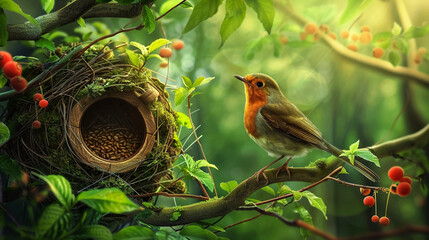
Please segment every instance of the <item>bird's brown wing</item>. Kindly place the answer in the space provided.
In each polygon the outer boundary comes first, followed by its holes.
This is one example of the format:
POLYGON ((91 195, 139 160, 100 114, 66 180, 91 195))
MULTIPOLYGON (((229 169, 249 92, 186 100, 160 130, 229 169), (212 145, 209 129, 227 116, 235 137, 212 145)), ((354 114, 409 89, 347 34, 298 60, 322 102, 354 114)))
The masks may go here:
POLYGON ((318 129, 297 107, 291 103, 286 103, 282 104, 268 104, 263 107, 260 112, 271 128, 275 128, 280 130, 289 136, 323 149, 325 148, 324 143, 323 137, 318 129))

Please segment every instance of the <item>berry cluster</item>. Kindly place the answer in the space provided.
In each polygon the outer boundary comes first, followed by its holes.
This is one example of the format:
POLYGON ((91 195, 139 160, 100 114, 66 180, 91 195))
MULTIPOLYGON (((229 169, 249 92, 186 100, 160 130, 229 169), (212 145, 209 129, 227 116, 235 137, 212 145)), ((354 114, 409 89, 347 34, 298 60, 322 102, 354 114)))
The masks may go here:
POLYGON ((21 76, 22 70, 22 66, 17 62, 13 61, 11 54, 5 51, 0 51, 0 67, 1 69, 2 67, 4 76, 10 80, 10 85, 17 93, 21 92, 25 90, 27 86, 27 80, 21 76))
MULTIPOLYGON (((164 58, 169 58, 172 56, 173 52, 172 52, 171 48, 165 47, 163 48, 161 48, 159 52, 159 55, 164 58)), ((176 50, 181 50, 184 46, 184 42, 180 40, 174 40, 172 44, 172 48, 176 50)), ((161 68, 165 68, 168 67, 169 63, 167 62, 161 62, 160 65, 161 68)))
MULTIPOLYGON (((34 100, 35 104, 38 104, 41 109, 42 107, 42 109, 47 107, 49 103, 46 99, 44 99, 43 95, 41 93, 37 93, 33 95, 33 102, 34 100)), ((41 127, 41 122, 37 120, 38 119, 37 108, 36 110, 36 120, 32 123, 33 128, 37 129, 41 127)))
POLYGON ((404 197, 410 194, 411 190, 412 180, 408 177, 404 177, 404 170, 398 166, 393 166, 388 172, 388 176, 393 182, 390 187, 391 188, 387 190, 388 194, 386 205, 385 216, 380 218, 377 214, 377 204, 376 202, 377 190, 373 190, 373 196, 368 196, 371 192, 371 189, 367 188, 359 188, 362 195, 366 196, 363 200, 364 205, 371 207, 375 205, 375 215, 371 216, 371 221, 375 223, 378 222, 382 225, 386 226, 390 223, 390 219, 387 216, 387 209, 389 198, 391 193, 404 197))

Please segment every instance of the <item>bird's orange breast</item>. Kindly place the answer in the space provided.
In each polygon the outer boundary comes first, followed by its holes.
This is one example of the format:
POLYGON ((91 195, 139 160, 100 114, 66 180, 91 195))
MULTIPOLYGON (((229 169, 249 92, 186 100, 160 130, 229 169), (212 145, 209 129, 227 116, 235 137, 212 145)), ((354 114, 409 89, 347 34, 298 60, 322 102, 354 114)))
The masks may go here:
POLYGON ((261 89, 256 89, 252 87, 246 86, 245 92, 246 96, 246 102, 244 116, 244 122, 247 133, 254 137, 254 138, 258 138, 260 135, 257 130, 255 123, 257 115, 261 107, 262 107, 266 104, 267 100, 267 96, 265 92, 260 90, 261 89))

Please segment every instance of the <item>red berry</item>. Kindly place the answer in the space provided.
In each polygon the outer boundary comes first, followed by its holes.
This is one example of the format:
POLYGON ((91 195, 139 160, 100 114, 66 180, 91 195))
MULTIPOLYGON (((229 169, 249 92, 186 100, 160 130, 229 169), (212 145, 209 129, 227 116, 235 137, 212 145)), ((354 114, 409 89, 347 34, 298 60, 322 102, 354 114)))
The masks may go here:
POLYGON ((367 44, 371 42, 372 38, 372 34, 369 32, 362 32, 359 37, 359 40, 361 44, 367 44))
POLYGON ((170 58, 172 55, 172 50, 169 48, 161 48, 159 54, 162 57, 166 58, 170 58))
POLYGON ((372 51, 374 57, 377 58, 381 58, 383 56, 384 52, 384 50, 382 48, 378 47, 377 47, 373 49, 373 53, 372 51))
POLYGON ((341 38, 346 39, 348 38, 350 34, 349 31, 345 30, 343 30, 343 32, 342 30, 340 34, 341 38))
POLYGON ((166 62, 161 62, 160 65, 161 68, 167 68, 169 64, 166 62))
POLYGON ((10 80, 10 84, 13 89, 17 92, 21 92, 25 90, 27 86, 27 80, 24 78, 20 76, 15 76, 10 80))
POLYGON ((41 122, 37 120, 35 120, 32 124, 33 128, 37 129, 41 127, 41 122))
POLYGON ((315 34, 317 30, 317 27, 315 23, 307 23, 305 26, 305 32, 308 34, 315 34))
POLYGON ((46 108, 48 105, 48 101, 44 99, 39 102, 39 106, 42 108, 46 108))
POLYGON ((371 221, 375 223, 379 221, 379 217, 377 215, 373 215, 371 219, 371 221))
POLYGON ((282 45, 286 45, 288 42, 288 37, 283 35, 281 35, 280 34, 279 39, 282 44, 282 45))
POLYGON ((372 189, 364 188, 360 188, 360 191, 362 195, 366 196, 370 194, 371 190, 372 189))
POLYGON ((404 171, 401 167, 397 166, 395 166, 389 169, 391 170, 388 171, 388 175, 390 179, 394 181, 398 181, 403 178, 404 172, 404 171))
POLYGON ((411 191, 411 185, 407 182, 403 182, 399 183, 399 184, 397 188, 397 194, 400 196, 404 197, 408 195, 411 191))
POLYGON ((327 34, 329 35, 327 36, 329 36, 333 39, 336 40, 337 38, 336 34, 332 32, 331 32, 327 34))
POLYGON ((21 76, 22 70, 22 66, 18 63, 14 61, 8 61, 3 67, 3 72, 6 77, 10 79, 16 76, 21 76))
POLYGON ((7 62, 12 61, 12 57, 11 54, 7 53, 9 52, 4 51, 0 51, 0 68, 4 66, 7 62))
POLYGON ((33 95, 33 101, 38 102, 42 100, 43 99, 43 95, 39 93, 37 93, 33 95))
POLYGON ((364 205, 371 207, 375 204, 375 200, 372 196, 369 196, 365 197, 363 201, 364 205))
POLYGON ((384 226, 387 226, 388 225, 390 221, 389 218, 385 217, 381 217, 379 220, 379 223, 384 226))
POLYGON ((173 41, 172 45, 173 49, 177 50, 181 50, 184 46, 184 42, 180 40, 176 40, 174 41, 173 41))
POLYGON ((404 177, 400 179, 399 182, 406 182, 410 184, 411 185, 412 185, 412 181, 411 178, 408 177, 404 177))
POLYGON ((347 46, 348 49, 353 51, 356 52, 358 51, 358 46, 356 44, 352 43, 351 43, 348 45, 347 46))
POLYGON ((370 32, 370 28, 367 26, 362 26, 361 28, 361 32, 370 32))

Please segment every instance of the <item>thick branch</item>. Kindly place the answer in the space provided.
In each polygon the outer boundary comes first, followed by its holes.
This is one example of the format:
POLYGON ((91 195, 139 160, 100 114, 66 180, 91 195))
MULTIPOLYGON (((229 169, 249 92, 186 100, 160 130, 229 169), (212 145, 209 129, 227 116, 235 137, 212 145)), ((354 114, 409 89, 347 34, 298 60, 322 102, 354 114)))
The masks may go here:
POLYGON ((142 9, 140 4, 122 5, 111 3, 101 4, 97 4, 95 0, 77 0, 72 2, 63 8, 55 12, 40 16, 35 19, 40 23, 40 28, 30 22, 26 22, 21 24, 8 25, 7 29, 9 36, 8 40, 37 40, 43 35, 57 28, 76 21, 80 17, 86 18, 101 17, 122 17, 131 18, 139 15, 142 9))

